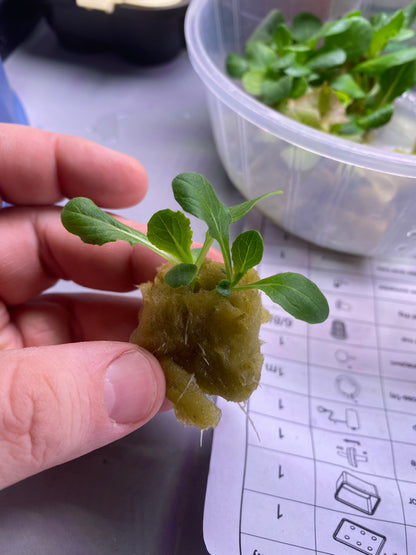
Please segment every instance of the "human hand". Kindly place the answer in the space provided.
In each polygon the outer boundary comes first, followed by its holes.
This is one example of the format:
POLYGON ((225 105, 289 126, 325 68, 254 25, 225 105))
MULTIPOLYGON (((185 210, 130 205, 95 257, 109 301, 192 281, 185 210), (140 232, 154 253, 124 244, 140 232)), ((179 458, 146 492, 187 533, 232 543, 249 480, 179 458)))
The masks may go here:
POLYGON ((60 208, 52 205, 63 197, 86 196, 105 208, 120 208, 138 203, 146 192, 147 178, 144 168, 134 159, 85 140, 16 125, 0 124, 0 198, 14 206, 0 209, 0 489, 35 473, 77 457, 126 435, 144 424, 156 414, 164 401, 165 391, 164 375, 156 359, 149 353, 127 342, 137 323, 139 299, 98 293, 66 294, 41 294, 59 279, 71 280, 90 288, 113 291, 130 291, 138 283, 152 278, 161 260, 148 249, 119 242, 99 247, 85 244, 64 229, 60 221, 60 208))

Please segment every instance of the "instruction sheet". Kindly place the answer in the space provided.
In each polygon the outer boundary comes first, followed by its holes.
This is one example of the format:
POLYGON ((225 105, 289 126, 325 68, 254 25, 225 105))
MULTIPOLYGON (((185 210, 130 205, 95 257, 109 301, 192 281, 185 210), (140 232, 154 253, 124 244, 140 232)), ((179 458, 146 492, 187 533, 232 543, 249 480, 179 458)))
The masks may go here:
POLYGON ((264 361, 261 383, 245 407, 219 400, 223 416, 214 436, 204 515, 204 538, 210 555, 359 555, 414 555, 416 551, 416 261, 364 259, 312 247, 280 230, 265 218, 258 217, 265 244, 265 255, 258 269, 261 277, 291 270, 306 275, 322 289, 330 304, 330 316, 324 324, 310 325, 295 319, 265 297, 263 302, 273 317, 262 329, 264 361))

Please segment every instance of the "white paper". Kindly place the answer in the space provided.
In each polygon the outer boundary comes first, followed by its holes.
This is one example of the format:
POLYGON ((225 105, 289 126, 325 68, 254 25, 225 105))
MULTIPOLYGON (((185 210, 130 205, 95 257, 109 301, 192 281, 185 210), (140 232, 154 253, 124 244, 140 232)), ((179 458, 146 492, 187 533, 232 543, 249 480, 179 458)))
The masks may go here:
POLYGON ((265 243, 265 255, 258 271, 262 277, 284 271, 300 272, 314 281, 325 294, 330 305, 330 316, 324 324, 310 325, 296 320, 264 297, 265 304, 273 318, 262 330, 264 361, 261 384, 248 403, 246 415, 237 404, 218 401, 224 415, 214 434, 204 516, 204 535, 208 551, 213 555, 285 555, 324 554, 412 555, 416 553, 416 263, 412 260, 378 260, 357 258, 312 247, 277 229, 264 218, 259 224, 265 243))

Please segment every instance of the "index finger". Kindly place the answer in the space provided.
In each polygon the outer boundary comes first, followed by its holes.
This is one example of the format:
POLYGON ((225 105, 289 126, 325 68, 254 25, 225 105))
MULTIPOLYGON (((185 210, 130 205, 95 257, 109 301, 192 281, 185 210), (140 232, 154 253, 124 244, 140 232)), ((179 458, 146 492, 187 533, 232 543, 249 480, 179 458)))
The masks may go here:
POLYGON ((22 125, 0 123, 0 206, 2 200, 12 204, 39 205, 56 203, 64 197, 87 196, 101 206, 109 208, 122 208, 136 204, 143 198, 147 190, 148 181, 145 169, 137 159, 127 155, 110 149, 83 138, 46 131, 22 125))

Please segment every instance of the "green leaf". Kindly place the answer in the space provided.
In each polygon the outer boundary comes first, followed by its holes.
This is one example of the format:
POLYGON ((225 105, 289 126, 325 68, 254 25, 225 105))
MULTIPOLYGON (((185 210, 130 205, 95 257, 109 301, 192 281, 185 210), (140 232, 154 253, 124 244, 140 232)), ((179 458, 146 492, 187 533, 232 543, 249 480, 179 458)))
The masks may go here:
POLYGON ((382 107, 376 110, 370 114, 360 118, 357 118, 357 122, 360 127, 367 129, 376 128, 386 124, 391 118, 393 114, 394 110, 393 106, 389 104, 382 107))
POLYGON ((251 69, 245 73, 242 78, 242 84, 245 90, 250 94, 257 96, 261 95, 262 84, 265 78, 265 71, 261 69, 251 69))
POLYGON ((216 291, 220 294, 226 297, 230 297, 232 292, 230 288, 231 284, 229 280, 224 279, 219 282, 216 286, 216 291))
POLYGON ((391 103, 405 92, 413 88, 416 83, 416 61, 412 61, 405 64, 390 68, 381 74, 379 83, 380 87, 379 99, 378 102, 380 106, 391 103))
POLYGON ((321 323, 328 317, 329 311, 328 302, 318 287, 311 281, 301 274, 288 272, 274 275, 247 285, 240 285, 235 289, 254 288, 258 288, 270 297, 272 301, 280 305, 290 314, 296 318, 311 323, 321 323))
POLYGON ((275 62, 277 58, 277 55, 272 48, 265 44, 261 42, 255 41, 257 42, 251 42, 246 45, 246 56, 248 64, 251 69, 262 69, 264 70, 275 62))
POLYGON ((250 200, 244 202, 240 204, 229 207, 229 212, 231 219, 231 224, 239 220, 243 217, 260 201, 267 198, 277 194, 282 194, 282 191, 275 191, 273 192, 266 193, 260 196, 250 200))
POLYGON ((293 18, 292 25, 292 36, 297 42, 304 43, 308 42, 312 37, 318 33, 322 26, 322 21, 318 17, 311 13, 307 12, 300 12, 293 18))
POLYGON ((175 212, 169 209, 165 209, 157 212, 150 218, 148 225, 147 236, 151 243, 160 249, 173 255, 181 262, 192 262, 193 260, 191 252, 192 236, 191 224, 189 219, 180 211, 175 212))
POLYGON ((318 99, 318 109, 321 117, 326 116, 330 112, 333 102, 334 97, 334 93, 328 84, 324 83, 319 92, 318 99))
POLYGON ((174 266, 166 273, 164 277, 165 281, 169 286, 173 288, 177 288, 189 285, 194 281, 196 277, 198 272, 198 267, 194 264, 186 263, 182 263, 174 266))
POLYGON ((285 74, 296 78, 297 77, 306 77, 310 75, 311 73, 311 69, 303 64, 295 63, 289 67, 285 69, 285 74))
POLYGON ((291 44, 284 48, 285 52, 302 53, 309 52, 311 51, 311 47, 306 44, 291 44))
POLYGON ((270 105, 283 100, 287 98, 290 94, 292 87, 293 78, 289 75, 285 75, 277 80, 266 79, 262 82, 261 89, 261 100, 266 104, 270 105))
POLYGON ((240 79, 248 69, 248 62, 244 57, 239 54, 232 53, 227 56, 226 61, 226 68, 227 72, 231 77, 235 78, 240 79))
POLYGON ((279 24, 275 29, 271 38, 270 45, 275 51, 280 54, 284 48, 292 43, 292 38, 290 30, 286 24, 279 24))
POLYGON ((383 51, 388 41, 397 35, 403 26, 405 19, 404 11, 399 10, 386 20, 383 25, 378 28, 373 32, 368 51, 369 58, 373 58, 383 51))
POLYGON ((303 77, 299 77, 301 78, 295 78, 293 82, 292 89, 290 93, 290 97, 294 99, 296 99, 302 97, 307 92, 308 88, 308 81, 303 77))
POLYGON ((253 230, 249 230, 239 234, 234 241, 231 249, 234 268, 234 277, 232 283, 234 285, 239 282, 242 277, 252 268, 260 263, 263 255, 264 247, 262 237, 258 231, 253 230))
POLYGON ((350 73, 346 73, 339 76, 332 80, 330 84, 333 89, 345 93, 348 97, 356 99, 364 98, 366 94, 363 90, 357 83, 354 79, 350 73))
POLYGON ((373 14, 372 14, 369 20, 373 28, 373 32, 379 29, 385 25, 388 22, 389 18, 388 14, 384 12, 378 12, 373 14))
POLYGON ((413 23, 414 20, 416 16, 416 1, 413 1, 404 8, 403 7, 403 11, 405 16, 405 21, 404 23, 405 27, 410 27, 413 23))
POLYGON ((346 60, 346 55, 345 51, 341 48, 335 47, 329 47, 325 46, 316 51, 316 54, 307 61, 306 66, 310 69, 317 69, 315 70, 333 68, 342 65, 346 60))
POLYGON ((349 27, 351 23, 348 17, 343 17, 341 18, 327 22, 316 32, 312 39, 316 41, 320 39, 340 34, 346 31, 349 27))
POLYGON ((359 126, 355 119, 353 119, 346 123, 333 126, 334 131, 341 136, 359 136, 364 133, 364 129, 359 126))
POLYGON ((231 278, 231 261, 229 245, 229 226, 231 222, 231 216, 229 210, 217 197, 213 187, 205 177, 198 173, 193 172, 181 173, 173 179, 172 185, 174 196, 176 200, 185 211, 202 220, 207 224, 209 233, 213 239, 217 240, 220 246, 227 272, 227 277, 231 278))
POLYGON ((390 68, 416 60, 416 47, 406 49, 394 52, 374 59, 368 60, 359 64, 353 68, 353 73, 361 73, 371 75, 377 75, 390 68))
POLYGON ((415 32, 411 29, 407 29, 403 28, 398 33, 390 43, 398 41, 399 42, 406 41, 415 36, 415 32))
POLYGON ((348 61, 356 61, 367 52, 373 35, 373 30, 369 21, 362 17, 353 16, 347 19, 348 25, 346 29, 341 33, 335 35, 327 36, 325 43, 326 46, 336 48, 334 47, 342 48, 346 53, 348 61))
POLYGON ((277 59, 272 66, 270 66, 272 70, 276 71, 278 74, 279 70, 282 70, 287 68, 290 66, 295 63, 296 56, 294 52, 290 52, 288 53, 277 58, 277 59))
POLYGON ((130 245, 141 244, 154 250, 166 258, 172 260, 170 256, 156 248, 148 239, 146 235, 120 222, 99 208, 92 200, 82 197, 77 197, 70 200, 64 207, 61 214, 61 221, 65 228, 70 232, 80 237, 83 242, 90 244, 101 245, 119 240, 126 240, 130 245))
POLYGON ((275 28, 280 24, 285 23, 285 19, 281 11, 276 9, 272 9, 268 14, 260 23, 255 29, 249 38, 247 42, 251 42, 258 41, 268 43, 271 39, 275 28))

